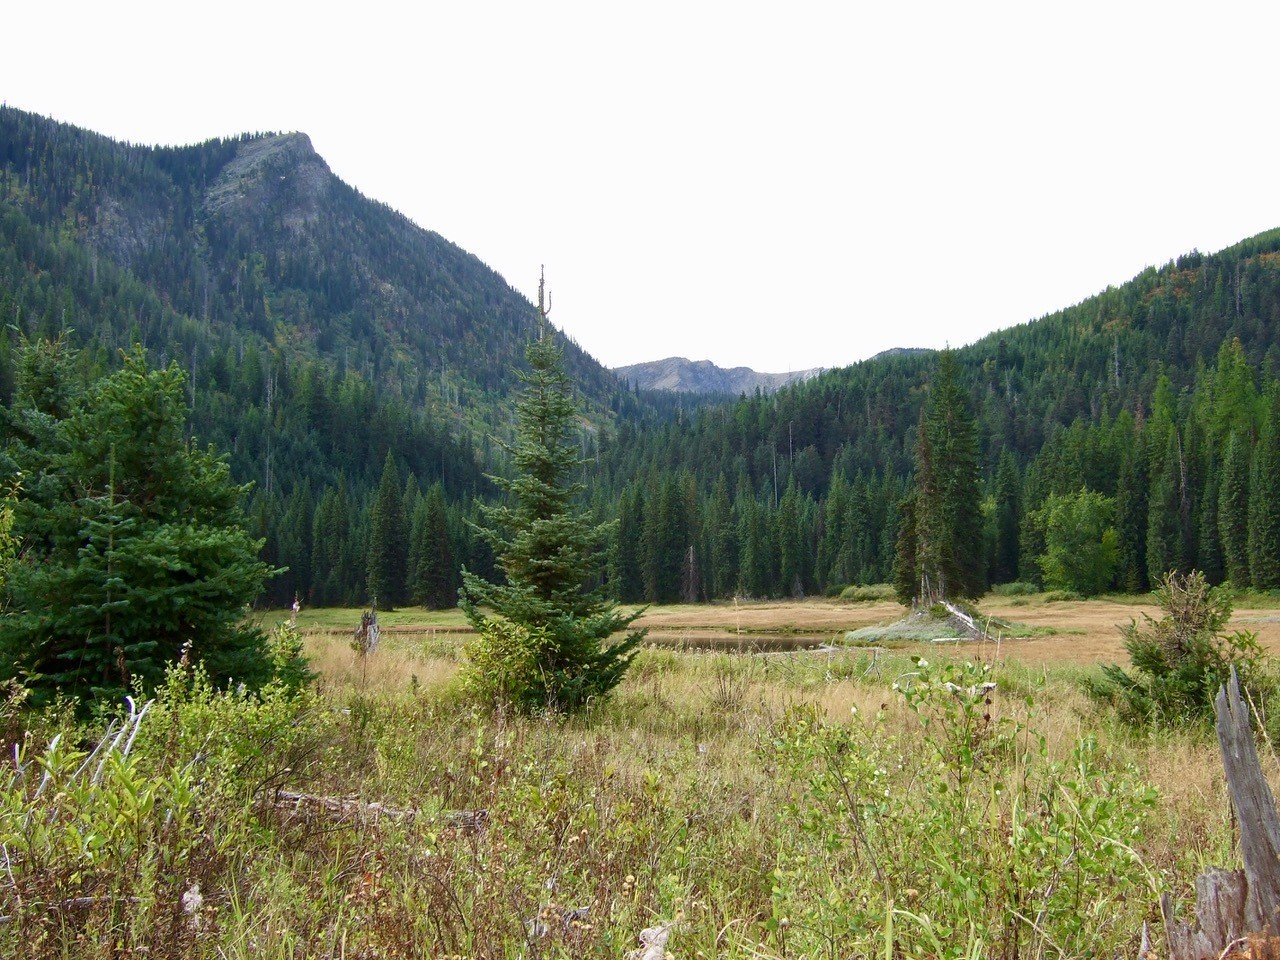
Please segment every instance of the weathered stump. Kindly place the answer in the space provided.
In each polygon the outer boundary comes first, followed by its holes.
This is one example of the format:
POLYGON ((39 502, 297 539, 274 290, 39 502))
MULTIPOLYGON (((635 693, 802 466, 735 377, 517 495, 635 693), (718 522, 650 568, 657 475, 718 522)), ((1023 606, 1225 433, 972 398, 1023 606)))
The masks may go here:
POLYGON ((1196 924, 1175 919, 1171 897, 1166 893, 1161 900, 1170 960, 1219 960, 1226 957, 1248 957, 1257 960, 1280 960, 1280 831, 1280 815, 1260 764, 1246 704, 1234 668, 1227 686, 1221 688, 1215 702, 1216 728, 1232 806, 1239 826, 1243 870, 1210 869, 1196 878, 1196 924))

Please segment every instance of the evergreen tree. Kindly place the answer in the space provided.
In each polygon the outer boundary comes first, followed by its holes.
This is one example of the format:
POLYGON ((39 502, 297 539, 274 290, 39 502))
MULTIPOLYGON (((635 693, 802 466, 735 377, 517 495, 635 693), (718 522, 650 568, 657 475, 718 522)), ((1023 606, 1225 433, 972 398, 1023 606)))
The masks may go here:
POLYGON ((930 395, 924 409, 917 444, 914 521, 917 586, 914 599, 977 598, 985 588, 985 569, 982 561, 983 523, 979 485, 977 434, 967 398, 961 388, 955 356, 949 349, 941 355, 931 385, 930 395))
POLYGON ((408 531, 398 470, 393 456, 389 450, 385 461, 382 477, 371 509, 369 539, 367 546, 367 590, 371 600, 388 610, 405 602, 408 579, 408 531))
POLYGON ((160 682, 166 664, 179 658, 184 648, 219 681, 265 679, 263 634, 243 619, 245 606, 258 596, 271 571, 257 556, 262 546, 245 532, 244 488, 232 482, 226 461, 211 450, 200 450, 186 440, 185 377, 176 365, 152 371, 140 347, 125 356, 122 368, 96 385, 85 402, 61 404, 24 379, 18 387, 21 400, 33 405, 22 413, 43 416, 51 442, 37 449, 18 444, 17 459, 36 471, 39 482, 18 506, 15 529, 25 545, 21 561, 13 567, 7 586, 8 614, 0 620, 0 664, 44 698, 56 693, 87 699, 112 697, 160 682))
POLYGON ((546 331, 541 286, 538 305, 543 317, 544 335, 529 345, 526 356, 530 368, 517 410, 518 437, 511 453, 516 472, 514 479, 495 479, 511 501, 484 511, 490 526, 482 530, 506 576, 506 585, 496 585, 464 570, 462 608, 479 635, 471 677, 485 689, 510 698, 526 709, 576 710, 611 691, 622 678, 644 633, 636 630, 617 643, 608 640, 631 625, 640 613, 623 614, 604 598, 601 589, 586 586, 597 568, 597 552, 611 532, 609 525, 594 525, 576 504, 583 487, 570 479, 581 467, 575 435, 578 408, 559 348, 546 331), (497 677, 485 672, 496 667, 497 677))
POLYGON ((1250 573, 1252 584, 1256 589, 1269 590, 1280 588, 1280 389, 1273 388, 1271 392, 1269 414, 1254 459, 1249 497, 1250 515, 1249 538, 1250 573))
POLYGON ((1016 463, 1010 453, 1006 451, 1001 457, 996 478, 994 526, 995 530, 991 578, 993 583, 1007 583, 1016 580, 1018 573, 1020 528, 1021 524, 1020 507, 1020 480, 1016 463))
POLYGON ((821 536, 818 543, 815 578, 819 586, 829 590, 848 585, 852 582, 852 574, 849 568, 849 560, 854 546, 851 542, 849 493, 843 475, 833 471, 823 509, 821 536))
POLYGON ((804 596, 804 583, 802 561, 804 550, 802 538, 799 494, 793 479, 788 485, 777 514, 777 529, 776 540, 779 550, 779 582, 783 593, 794 598, 804 596))
POLYGON ((1227 443, 1218 492, 1218 506, 1217 517, 1226 579, 1237 589, 1249 586, 1249 449, 1243 435, 1238 431, 1232 433, 1227 443))
POLYGON ((641 540, 644 527, 645 510, 644 497, 639 485, 626 488, 619 499, 618 521, 610 555, 610 574, 611 588, 616 599, 631 603, 644 600, 644 580, 641 564, 641 540))
POLYGON ((902 500, 898 507, 898 534, 893 571, 893 584, 895 595, 901 604, 909 606, 917 600, 919 588, 919 568, 917 555, 918 541, 916 526, 916 500, 913 494, 902 500))
POLYGON ((1214 586, 1221 584, 1225 577, 1225 570, 1219 530, 1218 508, 1219 500, 1217 471, 1210 471, 1205 479, 1201 504, 1201 510, 1196 552, 1196 567, 1202 572, 1209 583, 1214 586))
POLYGON ((1150 588, 1147 572, 1147 532, 1149 520, 1149 484, 1145 446, 1140 442, 1131 442, 1119 478, 1116 502, 1116 527, 1118 544, 1117 581, 1120 588, 1131 593, 1142 593, 1150 588))
POLYGON ((726 478, 721 473, 713 488, 706 519, 710 574, 709 590, 712 596, 719 597, 731 596, 737 587, 738 555, 737 531, 726 478))
POLYGON ((412 601, 430 609, 446 609, 455 606, 458 584, 457 575, 458 567, 452 546, 443 491, 439 484, 434 484, 425 496, 419 496, 413 517, 410 556, 410 568, 412 576, 412 601))
POLYGON ((1190 557, 1188 527, 1189 512, 1184 479, 1184 461, 1181 443, 1176 428, 1166 432, 1167 440, 1159 471, 1153 478, 1149 502, 1146 544, 1147 548, 1147 571, 1149 582, 1160 583, 1169 571, 1186 572, 1190 569, 1190 557))

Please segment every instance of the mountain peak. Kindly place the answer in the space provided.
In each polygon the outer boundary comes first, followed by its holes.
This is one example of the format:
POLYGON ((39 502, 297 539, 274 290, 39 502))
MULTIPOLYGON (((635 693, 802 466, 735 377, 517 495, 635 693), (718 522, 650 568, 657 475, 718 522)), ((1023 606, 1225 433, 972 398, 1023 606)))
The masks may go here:
POLYGON ((693 361, 683 357, 670 357, 665 359, 614 368, 614 372, 620 379, 644 389, 691 393, 722 394, 754 393, 757 388, 769 393, 793 382, 806 379, 821 372, 822 368, 782 373, 761 373, 747 367, 722 368, 708 360, 693 361))
POLYGON ((271 205, 274 201, 286 196, 298 223, 312 221, 320 213, 320 202, 333 178, 328 165, 315 151, 309 136, 300 132, 264 136, 244 141, 237 148, 234 157, 225 164, 204 198, 204 209, 213 215, 236 210, 246 212, 271 205))

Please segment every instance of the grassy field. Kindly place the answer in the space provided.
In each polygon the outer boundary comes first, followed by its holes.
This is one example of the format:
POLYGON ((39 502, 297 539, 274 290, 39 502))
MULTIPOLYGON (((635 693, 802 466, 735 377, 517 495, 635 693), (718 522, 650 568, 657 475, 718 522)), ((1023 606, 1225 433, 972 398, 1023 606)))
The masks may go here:
MULTIPOLYGON (((1147 608, 1135 602, 1047 602, 1034 598, 992 598, 981 610, 1040 631, 994 644, 744 655, 679 649, 707 637, 829 640, 848 629, 900 616, 895 605, 820 601, 656 608, 645 615, 653 637, 612 699, 574 720, 495 714, 460 697, 457 684, 465 635, 458 612, 382 614, 386 635, 377 653, 361 659, 347 644, 359 611, 304 611, 299 623, 320 682, 310 694, 256 700, 211 692, 179 675, 151 709, 132 755, 86 784, 80 757, 46 747, 58 731, 92 743, 91 727, 71 730, 55 717, 29 731, 23 756, 43 755, 50 788, 15 782, 0 803, 10 881, 0 891, 0 953, 3 957, 396 958, 620 958, 637 947, 641 929, 671 923, 667 952, 676 959, 1133 957, 1146 921, 1158 931, 1158 897, 1168 889, 1185 911, 1195 874, 1209 864, 1237 864, 1230 812, 1210 731, 1133 730, 1083 693, 1079 681, 1100 660, 1123 659, 1115 626, 1147 608)), ((1237 614, 1274 648, 1280 636, 1264 607, 1237 614)), ((1280 767, 1269 749, 1263 761, 1274 781, 1280 767)))
MULTIPOLYGON (((843 637, 844 632, 894 621, 903 616, 903 607, 892 601, 853 603, 821 598, 798 601, 756 601, 649 607, 638 624, 648 628, 650 645, 676 649, 749 649, 784 650, 814 647, 843 637)), ((981 614, 1016 626, 1002 637, 998 659, 1033 665, 1061 663, 1084 665, 1125 660, 1119 627, 1134 618, 1157 613, 1149 597, 1119 597, 1094 600, 1050 601, 1042 594, 1023 597, 986 597, 977 607, 981 614)), ((403 635, 462 643, 471 630, 459 610, 427 611, 419 607, 379 613, 379 622, 389 635, 403 635)), ((1268 650, 1280 653, 1280 613, 1271 597, 1245 595, 1236 610, 1232 628, 1253 631, 1268 650)), ((302 610, 298 626, 308 633, 350 636, 362 613, 358 608, 302 610)), ((917 653, 938 647, 930 644, 894 644, 894 649, 917 653)), ((997 651, 976 651, 963 645, 962 655, 997 659, 997 651)), ((259 613, 259 620, 267 625, 287 616, 287 612, 259 613)))

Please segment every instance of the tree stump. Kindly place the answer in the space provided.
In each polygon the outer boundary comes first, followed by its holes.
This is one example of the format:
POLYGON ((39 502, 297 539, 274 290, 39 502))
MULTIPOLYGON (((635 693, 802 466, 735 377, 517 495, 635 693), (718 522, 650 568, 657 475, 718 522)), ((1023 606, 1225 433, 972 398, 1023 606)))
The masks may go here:
POLYGON ((1220 689, 1215 702, 1216 728, 1232 806, 1239 825, 1243 870, 1210 869, 1196 878, 1196 924, 1175 919, 1171 897, 1166 893, 1161 900, 1170 960, 1218 960, 1228 957, 1280 960, 1280 828, 1280 818, 1273 795, 1261 769, 1246 703, 1241 694, 1238 676, 1233 668, 1228 684, 1220 689))

